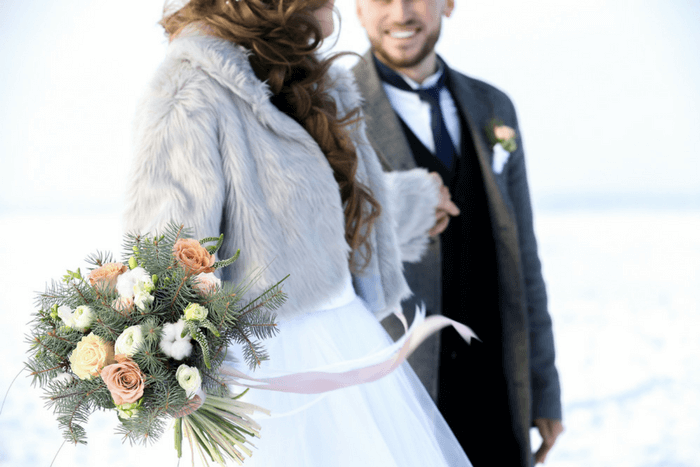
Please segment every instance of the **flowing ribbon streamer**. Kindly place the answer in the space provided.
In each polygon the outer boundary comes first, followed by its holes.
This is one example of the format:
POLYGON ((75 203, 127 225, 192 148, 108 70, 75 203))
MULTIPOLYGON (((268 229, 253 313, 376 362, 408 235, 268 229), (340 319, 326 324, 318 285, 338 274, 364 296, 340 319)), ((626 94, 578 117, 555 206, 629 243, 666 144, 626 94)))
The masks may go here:
MULTIPOLYGON (((314 371, 302 372, 266 378, 254 378, 229 366, 223 366, 218 371, 229 378, 227 382, 235 385, 258 389, 301 394, 317 394, 365 383, 376 381, 392 372, 423 342, 431 335, 448 326, 452 326, 462 337, 469 344, 472 338, 478 338, 471 329, 463 324, 441 315, 435 315, 425 318, 425 310, 417 307, 414 321, 403 337, 388 349, 399 348, 377 363, 345 371, 334 372, 326 371, 314 371)), ((406 325, 402 314, 398 318, 406 325)))

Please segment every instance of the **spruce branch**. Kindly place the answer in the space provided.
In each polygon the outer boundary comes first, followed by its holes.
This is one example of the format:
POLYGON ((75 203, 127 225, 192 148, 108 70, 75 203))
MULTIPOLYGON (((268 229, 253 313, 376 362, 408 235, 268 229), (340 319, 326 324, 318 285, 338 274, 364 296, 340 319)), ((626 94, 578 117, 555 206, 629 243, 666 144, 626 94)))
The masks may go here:
POLYGON ((265 290, 260 296, 249 303, 240 310, 240 316, 242 317, 252 312, 262 308, 266 308, 271 310, 279 308, 283 304, 286 299, 286 295, 282 291, 280 287, 283 281, 287 279, 289 275, 287 276, 274 285, 265 290))
POLYGON ((113 256, 111 252, 103 252, 97 251, 96 253, 88 255, 88 257, 84 260, 88 263, 97 267, 101 267, 105 264, 114 262, 113 256))
POLYGON ((214 269, 218 269, 230 266, 232 264, 239 258, 240 254, 240 249, 238 249, 235 254, 231 257, 225 260, 215 262, 213 266, 214 269))

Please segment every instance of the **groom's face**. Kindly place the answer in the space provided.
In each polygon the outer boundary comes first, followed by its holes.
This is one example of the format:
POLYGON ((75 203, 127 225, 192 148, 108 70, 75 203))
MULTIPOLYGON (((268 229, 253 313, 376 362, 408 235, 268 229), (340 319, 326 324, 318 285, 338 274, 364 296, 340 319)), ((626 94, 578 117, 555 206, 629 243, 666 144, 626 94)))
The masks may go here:
POLYGON ((434 53, 434 48, 440 35, 442 16, 449 17, 454 7, 454 0, 357 0, 357 13, 361 23, 365 29, 374 51, 380 60, 395 69, 411 68, 419 65, 430 55, 434 53))

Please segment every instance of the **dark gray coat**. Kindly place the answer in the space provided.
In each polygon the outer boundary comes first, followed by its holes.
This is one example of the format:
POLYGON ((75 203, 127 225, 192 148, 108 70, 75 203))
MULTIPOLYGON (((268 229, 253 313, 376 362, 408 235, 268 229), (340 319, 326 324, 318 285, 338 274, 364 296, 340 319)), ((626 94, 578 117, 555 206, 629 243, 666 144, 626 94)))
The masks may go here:
MULTIPOLYGON (((483 178, 496 249, 500 311, 503 328, 503 369, 506 379, 509 404, 523 458, 530 458, 529 429, 534 418, 561 419, 560 389, 557 371, 554 364, 554 348, 551 319, 547 309, 547 299, 533 226, 533 219, 526 173, 523 146, 514 107, 506 95, 490 85, 448 69, 452 94, 461 113, 470 128, 483 178), (517 131, 517 148, 508 158, 500 173, 494 170, 494 152, 484 129, 494 117, 517 131)), ((369 53, 353 69, 364 100, 363 110, 369 120, 367 126, 368 135, 386 170, 404 170, 417 166, 399 121, 385 94, 369 53)), ((413 288, 417 298, 426 302, 429 307, 440 309, 440 246, 438 238, 431 244, 428 256, 420 265, 407 268, 406 275, 410 283, 420 283, 420 289, 413 288), (411 282, 410 275, 417 275, 421 280, 411 282)), ((438 341, 433 341, 430 346, 418 349, 419 354, 411 363, 434 397, 436 393, 435 377, 438 358, 438 341)), ((388 328, 393 326, 385 320, 388 328)))

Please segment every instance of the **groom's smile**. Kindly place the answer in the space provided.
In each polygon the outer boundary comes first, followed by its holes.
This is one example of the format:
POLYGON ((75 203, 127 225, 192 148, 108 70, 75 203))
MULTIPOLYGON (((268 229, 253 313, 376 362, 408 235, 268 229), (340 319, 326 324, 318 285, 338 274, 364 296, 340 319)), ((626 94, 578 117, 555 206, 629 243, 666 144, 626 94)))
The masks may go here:
POLYGON ((366 31, 374 52, 379 60, 393 68, 399 70, 421 65, 427 57, 434 54, 434 47, 440 35, 442 16, 449 16, 454 6, 454 0, 357 0, 357 11, 359 19, 366 31))

